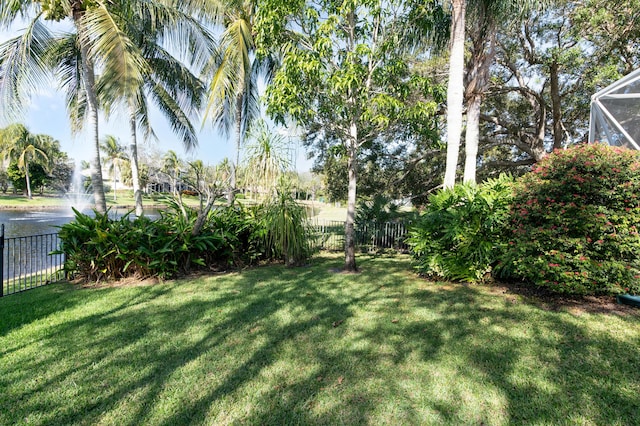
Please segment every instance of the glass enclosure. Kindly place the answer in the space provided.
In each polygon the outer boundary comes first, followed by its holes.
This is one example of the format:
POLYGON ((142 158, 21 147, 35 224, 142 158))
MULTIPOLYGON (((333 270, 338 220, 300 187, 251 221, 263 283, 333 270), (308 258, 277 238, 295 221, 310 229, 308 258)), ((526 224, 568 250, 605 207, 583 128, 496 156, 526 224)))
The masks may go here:
POLYGON ((640 150, 640 69, 631 73, 607 87, 592 96, 591 108, 589 142, 601 142, 616 146, 623 146, 634 149, 640 150))

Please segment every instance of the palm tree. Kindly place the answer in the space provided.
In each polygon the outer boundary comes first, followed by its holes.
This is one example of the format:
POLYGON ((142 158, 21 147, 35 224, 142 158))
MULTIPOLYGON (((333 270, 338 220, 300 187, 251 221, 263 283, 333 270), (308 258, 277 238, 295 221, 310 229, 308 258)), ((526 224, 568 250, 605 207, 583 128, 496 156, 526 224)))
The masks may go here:
POLYGON ((200 70, 213 54, 213 41, 207 29, 177 4, 170 4, 162 9, 163 14, 153 13, 148 9, 131 9, 125 14, 119 15, 123 30, 139 48, 144 61, 142 86, 132 88, 120 87, 110 73, 104 73, 98 82, 101 103, 110 107, 121 101, 129 116, 131 173, 137 215, 143 214, 142 193, 140 186, 140 177, 137 140, 138 128, 142 129, 145 139, 155 138, 148 114, 148 98, 152 101, 169 121, 173 130, 182 139, 184 148, 189 150, 198 145, 196 133, 189 117, 195 115, 200 108, 204 97, 205 85, 192 73, 190 69, 163 47, 163 41, 170 33, 173 49, 182 52, 190 52, 190 66, 200 70))
MULTIPOLYGON (((25 173, 27 196, 30 200, 32 196, 29 167, 29 162, 39 156, 47 163, 49 159, 45 152, 39 148, 41 140, 52 137, 45 135, 37 135, 31 134, 25 126, 21 124, 14 124, 0 131, 0 139, 2 141, 4 161, 10 158, 15 158, 19 169, 25 173)), ((48 169, 45 162, 45 169, 48 169)))
POLYGON ((178 179, 180 175, 182 168, 182 161, 177 155, 175 151, 169 150, 163 158, 163 164, 162 168, 163 172, 167 174, 171 179, 171 189, 173 194, 176 195, 178 194, 178 179))
POLYGON ((123 29, 123 19, 118 18, 132 11, 149 10, 152 15, 167 17, 163 9, 171 2, 136 0, 113 0, 109 2, 88 2, 76 0, 55 0, 44 2, 25 0, 16 0, 9 2, 0 2, 0 28, 6 28, 19 18, 31 20, 23 34, 8 41, 0 47, 0 94, 6 107, 3 112, 15 114, 20 111, 22 104, 20 100, 33 94, 36 88, 47 81, 46 74, 51 71, 56 71, 61 83, 68 89, 68 104, 73 125, 81 124, 88 127, 94 152, 91 175, 94 191, 94 201, 96 209, 101 212, 107 211, 102 180, 98 124, 98 102, 95 69, 99 69, 110 75, 110 81, 124 93, 135 93, 135 89, 142 86, 146 65, 140 50, 123 29), (42 21, 60 21, 66 19, 72 23, 76 33, 55 36, 44 26, 42 21), (74 40, 75 52, 74 56, 60 56, 61 52, 69 53, 68 49, 60 49, 61 42, 69 45, 69 40, 74 40))
POLYGON ((288 154, 288 145, 283 137, 270 129, 264 121, 260 120, 255 123, 250 130, 248 136, 250 141, 245 148, 247 165, 246 170, 246 177, 248 186, 253 187, 258 191, 263 190, 268 194, 269 190, 275 191, 279 179, 283 174, 291 165, 288 154))
POLYGON ((493 59, 493 39, 496 29, 496 22, 524 15, 534 6, 547 4, 552 0, 450 0, 452 12, 450 53, 449 76, 447 95, 447 151, 444 187, 449 188, 455 184, 463 119, 463 105, 465 96, 464 83, 464 47, 466 39, 465 27, 467 8, 473 12, 473 16, 481 22, 475 22, 480 33, 480 38, 474 40, 474 49, 471 66, 471 73, 467 80, 468 122, 466 142, 467 151, 464 181, 475 181, 475 165, 477 160, 480 108, 482 96, 488 81, 488 68, 493 59))
POLYGON ((463 83, 464 77, 464 58, 465 24, 467 0, 451 0, 452 11, 449 74, 447 93, 447 149, 444 188, 450 188, 454 186, 455 182, 461 136, 462 126, 464 87, 463 83))
POLYGON ((125 153, 124 149, 116 138, 112 135, 108 135, 103 138, 104 139, 100 145, 101 151, 105 156, 106 161, 109 165, 109 170, 112 175, 113 187, 113 201, 117 200, 116 190, 117 174, 121 167, 122 163, 128 160, 125 153))
POLYGON ((209 68, 209 73, 212 77, 209 87, 209 98, 205 116, 213 119, 215 126, 228 136, 233 128, 235 135, 236 158, 231 170, 230 189, 227 200, 232 203, 237 186, 237 170, 239 165, 241 148, 251 123, 260 113, 258 82, 261 75, 268 83, 275 69, 275 61, 270 57, 256 57, 253 28, 256 11, 255 2, 243 0, 212 0, 210 10, 224 29, 219 42, 218 52, 209 68))

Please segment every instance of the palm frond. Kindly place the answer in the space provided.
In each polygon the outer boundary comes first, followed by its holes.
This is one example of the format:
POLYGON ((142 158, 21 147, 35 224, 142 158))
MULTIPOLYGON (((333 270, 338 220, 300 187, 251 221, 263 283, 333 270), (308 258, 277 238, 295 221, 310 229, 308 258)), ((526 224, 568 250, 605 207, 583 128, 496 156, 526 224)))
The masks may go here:
POLYGON ((18 18, 25 18, 32 15, 36 11, 39 9, 40 5, 36 2, 20 0, 2 0, 0 3, 0 27, 8 27, 15 23, 18 18))
POLYGON ((180 107, 170 93, 167 92, 161 84, 155 84, 149 94, 161 112, 167 117, 172 129, 181 139, 184 147, 188 150, 194 149, 198 144, 197 134, 189 118, 180 107))
POLYGON ((101 6, 89 9, 79 24, 84 28, 80 33, 82 38, 81 42, 85 43, 90 47, 89 53, 94 62, 100 66, 105 76, 103 90, 107 91, 115 97, 125 97, 131 93, 135 93, 136 89, 144 83, 144 75, 147 71, 147 64, 138 47, 127 35, 118 21, 118 17, 111 13, 105 6, 101 6))
POLYGON ((199 111, 202 105, 205 91, 204 83, 196 76, 183 64, 165 50, 158 47, 154 52, 154 56, 147 59, 152 73, 153 79, 157 82, 161 82, 164 88, 175 98, 177 102, 187 115, 192 115, 199 111))
POLYGON ((67 33, 58 37, 55 45, 52 46, 47 56, 50 68, 54 69, 54 74, 59 85, 65 94, 66 103, 71 125, 71 129, 74 134, 81 131, 87 118, 87 100, 86 93, 82 76, 82 65, 80 49, 78 47, 77 33, 67 33))
POLYGON ((10 119, 14 119, 23 112, 24 106, 23 99, 28 98, 41 88, 49 85, 50 69, 46 60, 47 54, 54 39, 50 32, 37 17, 29 25, 22 34, 7 41, 0 45, 0 99, 3 105, 1 114, 10 119))

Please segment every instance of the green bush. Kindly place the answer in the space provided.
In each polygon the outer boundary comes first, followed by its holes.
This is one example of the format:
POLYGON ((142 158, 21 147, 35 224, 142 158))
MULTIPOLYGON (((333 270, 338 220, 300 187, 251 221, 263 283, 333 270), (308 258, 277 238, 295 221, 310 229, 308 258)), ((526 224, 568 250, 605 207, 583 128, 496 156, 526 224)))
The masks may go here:
POLYGON ((301 264, 311 256, 312 250, 311 240, 312 233, 307 223, 307 215, 305 207, 297 203, 289 190, 278 190, 277 195, 263 205, 264 216, 265 238, 267 253, 270 258, 283 260, 288 267, 301 264))
POLYGON ((418 264, 417 268, 419 272, 428 276, 437 276, 447 279, 470 281, 481 280, 491 269, 492 264, 497 261, 498 249, 502 243, 501 236, 508 217, 511 192, 512 178, 503 174, 497 179, 490 180, 481 185, 463 184, 457 185, 452 189, 442 190, 430 197, 426 212, 420 218, 415 226, 410 230, 408 243, 418 264))
POLYGON ((214 252, 208 254, 212 257, 208 261, 222 261, 231 266, 250 265, 266 258, 266 250, 264 242, 266 231, 262 220, 263 212, 260 206, 247 207, 235 202, 232 206, 220 206, 214 209, 207 222, 204 231, 211 230, 217 230, 225 242, 214 252))
POLYGON ((282 195, 266 205, 252 207, 232 206, 220 206, 210 211, 200 232, 193 233, 198 211, 186 206, 181 206, 176 202, 166 201, 167 208, 156 221, 143 216, 131 220, 129 214, 119 218, 109 217, 109 213, 88 215, 75 211, 75 220, 60 227, 61 248, 59 252, 65 254, 65 270, 73 276, 86 281, 96 281, 108 279, 118 279, 130 276, 146 277, 155 276, 166 278, 188 273, 195 268, 222 268, 242 266, 264 260, 283 260, 290 265, 301 263, 311 255, 305 210, 288 195, 282 195))
POLYGON ((205 264, 203 255, 215 249, 224 242, 218 234, 210 233, 193 236, 187 223, 179 227, 173 216, 169 221, 165 215, 159 220, 153 221, 143 216, 131 220, 128 214, 118 218, 109 218, 109 212, 102 214, 95 211, 93 217, 75 210, 75 220, 60 227, 59 236, 61 240, 60 252, 65 254, 65 270, 73 276, 86 281, 96 281, 108 279, 118 279, 130 276, 146 277, 155 276, 166 278, 187 272, 194 266, 201 266, 205 264))
POLYGON ((520 279, 561 293, 594 294, 630 292, 640 292, 640 236, 636 227, 640 222, 640 157, 638 152, 599 144, 578 146, 551 154, 537 165, 532 171, 517 181, 508 230, 508 242, 498 270, 499 276, 520 279))

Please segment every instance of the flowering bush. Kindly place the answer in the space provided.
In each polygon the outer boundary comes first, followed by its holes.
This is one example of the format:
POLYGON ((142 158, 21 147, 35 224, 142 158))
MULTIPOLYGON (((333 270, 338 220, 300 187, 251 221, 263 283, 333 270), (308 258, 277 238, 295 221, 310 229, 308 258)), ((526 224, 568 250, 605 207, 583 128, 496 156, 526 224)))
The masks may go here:
POLYGON ((563 293, 589 294, 633 292, 640 293, 640 236, 636 227, 640 224, 640 154, 636 151, 592 143, 554 152, 516 182, 507 237, 508 243, 497 271, 503 277, 517 278, 563 293))

